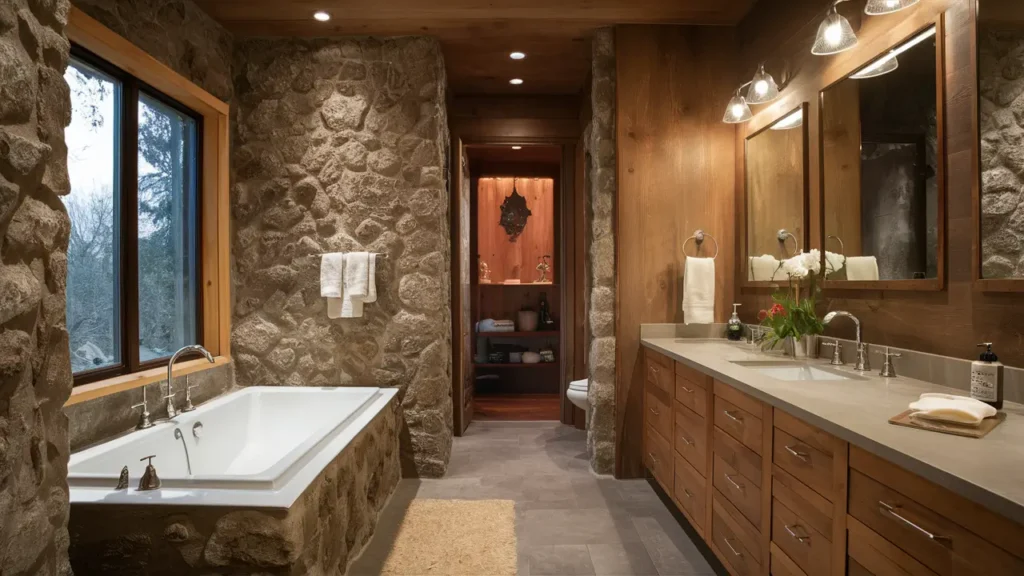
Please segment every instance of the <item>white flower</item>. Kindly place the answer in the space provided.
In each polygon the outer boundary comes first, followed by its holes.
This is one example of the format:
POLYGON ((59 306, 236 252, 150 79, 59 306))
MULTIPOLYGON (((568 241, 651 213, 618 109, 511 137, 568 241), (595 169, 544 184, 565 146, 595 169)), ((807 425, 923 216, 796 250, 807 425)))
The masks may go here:
POLYGON ((807 277, 810 273, 819 274, 821 266, 819 250, 814 249, 807 253, 801 253, 788 259, 783 261, 782 268, 791 278, 800 279, 807 277))

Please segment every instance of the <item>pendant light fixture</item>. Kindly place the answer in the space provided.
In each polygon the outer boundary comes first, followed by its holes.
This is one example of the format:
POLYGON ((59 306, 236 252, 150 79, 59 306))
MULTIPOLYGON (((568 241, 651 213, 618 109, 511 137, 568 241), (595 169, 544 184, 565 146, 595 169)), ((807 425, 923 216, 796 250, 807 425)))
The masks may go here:
POLYGON ((903 44, 891 50, 863 68, 859 71, 851 75, 850 78, 857 79, 864 79, 877 77, 892 72, 898 68, 898 56, 902 54, 921 43, 935 36, 937 32, 935 27, 933 26, 920 33, 903 44))
POLYGON ((762 63, 750 83, 745 99, 748 104, 764 104, 773 101, 779 97, 779 88, 773 77, 765 71, 764 63, 762 63))
POLYGON ((865 13, 869 15, 881 15, 893 13, 907 8, 919 3, 920 0, 868 0, 865 9, 865 13))
POLYGON ((848 20, 837 12, 836 6, 845 0, 835 0, 830 7, 825 18, 819 26, 811 54, 820 55, 827 55, 836 54, 853 48, 857 42, 857 37, 848 20))
POLYGON ((752 113, 750 108, 742 93, 743 86, 735 91, 735 93, 728 105, 722 122, 733 124, 742 123, 748 121, 752 118, 752 113))

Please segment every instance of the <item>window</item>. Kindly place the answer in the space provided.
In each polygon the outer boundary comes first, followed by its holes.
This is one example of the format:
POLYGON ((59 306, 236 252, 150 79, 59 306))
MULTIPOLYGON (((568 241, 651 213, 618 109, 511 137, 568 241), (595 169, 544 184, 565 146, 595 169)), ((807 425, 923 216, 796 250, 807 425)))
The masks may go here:
POLYGON ((68 252, 67 323, 76 385, 160 365, 181 346, 197 343, 201 333, 201 308, 198 258, 199 243, 200 139, 202 117, 90 53, 75 47, 65 76, 71 92, 72 120, 66 132, 71 193, 63 199, 70 215, 72 229, 68 252))

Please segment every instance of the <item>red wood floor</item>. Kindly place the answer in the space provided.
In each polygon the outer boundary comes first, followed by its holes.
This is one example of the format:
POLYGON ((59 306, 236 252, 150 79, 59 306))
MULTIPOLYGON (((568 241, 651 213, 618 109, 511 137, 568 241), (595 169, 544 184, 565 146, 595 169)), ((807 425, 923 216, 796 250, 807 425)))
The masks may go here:
POLYGON ((527 420, 550 420, 559 421, 561 415, 560 396, 556 394, 488 394, 474 396, 474 418, 480 420, 504 421, 527 420))

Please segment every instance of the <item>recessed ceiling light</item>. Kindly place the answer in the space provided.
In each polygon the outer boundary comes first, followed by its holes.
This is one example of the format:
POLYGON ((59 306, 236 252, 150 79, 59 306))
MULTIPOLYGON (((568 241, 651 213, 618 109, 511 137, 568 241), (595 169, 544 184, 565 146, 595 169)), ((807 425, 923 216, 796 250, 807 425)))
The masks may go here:
POLYGON ((322 11, 316 11, 313 15, 314 19, 321 22, 326 22, 331 19, 331 15, 328 12, 320 10, 322 11))
POLYGON ((520 78, 514 78, 509 80, 509 83, 513 85, 519 85, 523 84, 523 80, 520 78))
POLYGON ((514 150, 521 150, 523 146, 515 145, 511 147, 513 151, 514 150))
POLYGON ((521 60, 525 58, 526 58, 526 54, 522 52, 517 51, 509 53, 509 57, 514 60, 521 60))

